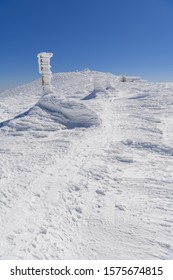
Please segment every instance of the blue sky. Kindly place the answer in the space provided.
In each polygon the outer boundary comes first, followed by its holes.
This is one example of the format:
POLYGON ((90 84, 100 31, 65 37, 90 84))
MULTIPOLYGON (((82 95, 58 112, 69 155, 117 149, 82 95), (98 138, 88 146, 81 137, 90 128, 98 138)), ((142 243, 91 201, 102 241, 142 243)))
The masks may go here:
POLYGON ((0 88, 10 87, 31 81, 39 77, 37 62, 37 53, 44 51, 50 51, 54 53, 52 60, 52 72, 58 72, 82 70, 85 68, 117 74, 137 75, 149 80, 158 81, 173 81, 173 0, 0 0, 0 88))

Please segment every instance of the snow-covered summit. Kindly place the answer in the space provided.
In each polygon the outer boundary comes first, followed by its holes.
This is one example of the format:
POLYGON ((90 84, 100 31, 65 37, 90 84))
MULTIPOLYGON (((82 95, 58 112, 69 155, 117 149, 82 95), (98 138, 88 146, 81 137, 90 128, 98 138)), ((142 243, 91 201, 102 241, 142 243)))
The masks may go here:
POLYGON ((168 259, 173 258, 173 167, 172 163, 173 155, 173 130, 172 121, 173 99, 173 83, 152 83, 127 76, 126 82, 121 82, 120 77, 109 73, 96 72, 86 69, 80 72, 54 74, 52 80, 54 90, 49 94, 42 95, 41 83, 40 79, 31 83, 1 93, 0 108, 0 151, 1 155, 0 168, 0 215, 1 219, 0 232, 1 237, 0 254, 0 259, 120 259, 168 259))

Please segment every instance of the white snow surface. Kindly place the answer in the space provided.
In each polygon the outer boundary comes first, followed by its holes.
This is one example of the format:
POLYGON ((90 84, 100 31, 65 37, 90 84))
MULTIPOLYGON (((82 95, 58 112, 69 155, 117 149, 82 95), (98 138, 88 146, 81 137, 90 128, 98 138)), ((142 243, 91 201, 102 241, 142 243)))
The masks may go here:
POLYGON ((127 82, 120 82, 120 77, 111 74, 87 70, 80 72, 54 74, 52 80, 54 90, 49 94, 42 95, 40 80, 1 93, 0 98, 0 253, 0 259, 173 259, 173 83, 153 83, 137 79, 127 79, 127 82))

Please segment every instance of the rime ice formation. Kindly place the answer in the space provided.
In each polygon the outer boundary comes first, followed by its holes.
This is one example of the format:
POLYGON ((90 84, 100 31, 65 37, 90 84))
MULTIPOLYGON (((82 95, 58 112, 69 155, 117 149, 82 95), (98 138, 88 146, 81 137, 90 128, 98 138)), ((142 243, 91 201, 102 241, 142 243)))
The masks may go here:
POLYGON ((38 59, 39 67, 39 72, 42 76, 42 83, 43 89, 45 93, 50 92, 52 89, 51 82, 52 74, 51 70, 50 59, 53 55, 53 53, 49 53, 43 52, 37 55, 38 59))

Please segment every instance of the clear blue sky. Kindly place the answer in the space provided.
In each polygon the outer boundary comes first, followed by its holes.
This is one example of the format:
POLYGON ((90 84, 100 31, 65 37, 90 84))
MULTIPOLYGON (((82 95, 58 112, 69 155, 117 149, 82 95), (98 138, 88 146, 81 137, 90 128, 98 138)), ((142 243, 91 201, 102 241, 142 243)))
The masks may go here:
POLYGON ((7 87, 24 83, 29 82, 39 77, 37 62, 37 53, 44 51, 50 51, 54 53, 52 60, 52 72, 74 71, 86 68, 118 74, 138 75, 146 79, 157 81, 173 81, 173 0, 0 0, 0 88, 7 87))

